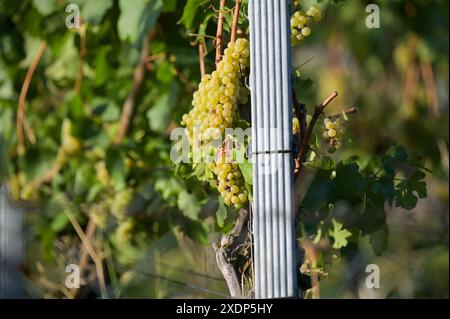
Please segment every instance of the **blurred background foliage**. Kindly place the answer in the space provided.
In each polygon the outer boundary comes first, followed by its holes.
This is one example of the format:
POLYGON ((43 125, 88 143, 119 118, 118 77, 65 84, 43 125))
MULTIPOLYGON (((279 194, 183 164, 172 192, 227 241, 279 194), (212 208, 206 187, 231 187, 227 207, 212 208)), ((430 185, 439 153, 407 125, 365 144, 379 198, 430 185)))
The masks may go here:
MULTIPOLYGON (((217 197, 195 178, 186 178, 188 167, 175 167, 170 159, 170 131, 179 124, 181 116, 190 108, 191 97, 200 77, 197 39, 192 33, 215 34, 214 18, 208 19, 218 1, 193 1, 171 0, 77 0, 82 16, 81 29, 70 30, 65 26, 67 1, 57 0, 0 1, 0 179, 9 185, 11 200, 22 203, 26 221, 26 259, 23 266, 24 295, 31 297, 133 297, 156 298, 185 297, 226 297, 228 292, 215 263, 215 257, 209 244, 217 232, 229 230, 234 216, 230 215, 222 228, 216 223, 217 197), (135 73, 141 66, 147 75, 135 97, 134 117, 125 140, 117 142, 122 108, 136 84, 135 73), (83 264, 83 289, 74 292, 65 287, 65 266, 70 263, 83 264), (39 50, 44 52, 29 83, 24 120, 16 121, 22 86, 39 50), (91 241, 97 255, 90 264, 86 247, 80 242, 77 224, 91 241), (19 147, 18 126, 23 128, 24 150, 19 147), (151 38, 148 54, 141 58, 147 38, 151 38), (201 19, 194 13, 201 4, 201 19), (97 276, 106 278, 103 286, 97 276)), ((319 1, 325 15, 324 21, 315 27, 312 35, 294 50, 293 61, 303 76, 312 80, 312 87, 299 97, 311 107, 335 89, 341 94, 327 112, 338 113, 352 105, 360 110, 347 124, 351 141, 333 157, 340 158, 356 154, 363 162, 373 154, 384 153, 386 145, 396 142, 422 155, 431 173, 427 175, 428 198, 419 201, 414 211, 388 208, 390 238, 387 253, 375 257, 366 238, 357 242, 359 249, 331 262, 320 282, 321 298, 381 298, 448 297, 448 83, 448 2, 436 0, 395 1, 379 0, 381 29, 365 28, 367 0, 319 1), (379 264, 381 272, 381 289, 365 289, 365 268, 368 263, 379 264)), ((207 37, 206 69, 211 72, 214 64, 213 42, 207 37)))

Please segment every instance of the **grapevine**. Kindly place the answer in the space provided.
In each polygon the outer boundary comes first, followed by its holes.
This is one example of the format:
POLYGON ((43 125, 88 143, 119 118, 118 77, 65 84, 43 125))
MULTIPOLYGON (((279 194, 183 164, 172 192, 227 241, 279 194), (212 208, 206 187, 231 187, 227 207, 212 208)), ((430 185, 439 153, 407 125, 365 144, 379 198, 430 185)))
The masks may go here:
MULTIPOLYGON (((24 278, 26 298, 147 298, 196 297, 251 298, 257 281, 255 250, 258 230, 252 227, 262 213, 281 213, 283 205, 266 205, 268 197, 253 205, 253 186, 263 180, 249 159, 257 150, 251 149, 251 98, 262 102, 262 119, 273 100, 256 73, 252 80, 263 96, 249 89, 251 55, 265 57, 278 49, 266 48, 259 42, 293 45, 281 48, 282 77, 271 76, 280 66, 268 67, 267 81, 283 81, 283 90, 275 93, 275 101, 292 99, 292 144, 283 149, 292 156, 293 176, 284 175, 279 192, 293 187, 292 228, 295 232, 297 287, 302 298, 339 297, 366 297, 364 267, 367 263, 383 265, 382 283, 391 278, 389 285, 370 292, 380 297, 448 297, 448 285, 439 282, 439 275, 448 271, 447 217, 448 189, 448 137, 444 131, 448 126, 446 100, 438 89, 448 86, 445 28, 446 5, 413 1, 401 4, 383 3, 382 28, 368 27, 373 16, 363 5, 334 0, 292 0, 292 6, 255 0, 116 1, 104 0, 97 7, 79 0, 80 28, 71 28, 65 23, 72 22, 64 1, 25 1, 19 5, 0 0, 0 238, 0 256, 6 256, 5 264, 20 273, 0 277, 0 293, 2 297, 2 278, 24 278), (9 259, 10 245, 3 242, 12 235, 23 242, 24 260, 9 259), (79 265, 80 288, 67 288, 68 264, 79 265), (347 281, 335 280, 350 270, 361 269, 347 281), (273 12, 275 20, 252 24, 273 12), (172 155, 183 151, 183 161, 175 163, 172 155), (403 267, 391 257, 399 257, 412 267, 403 267), (282 21, 284 34, 271 34, 282 21), (394 276, 400 268, 410 275, 394 276), (173 142, 173 137, 182 137, 182 143, 173 142), (241 141, 239 129, 246 131, 241 141)), ((264 255, 276 258, 276 245, 264 255)))

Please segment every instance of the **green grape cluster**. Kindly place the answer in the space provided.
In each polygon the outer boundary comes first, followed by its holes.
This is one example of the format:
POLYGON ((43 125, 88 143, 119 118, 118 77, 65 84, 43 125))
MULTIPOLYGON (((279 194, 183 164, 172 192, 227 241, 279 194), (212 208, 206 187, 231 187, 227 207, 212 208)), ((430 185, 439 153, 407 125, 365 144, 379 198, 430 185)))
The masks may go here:
POLYGON ((117 192, 112 200, 111 205, 111 212, 117 219, 121 220, 125 218, 127 214, 128 210, 129 207, 134 197, 134 191, 132 188, 128 188, 121 191, 117 192))
POLYGON ((322 18, 322 12, 317 6, 313 5, 306 12, 302 10, 296 11, 291 17, 291 40, 292 46, 299 44, 304 38, 308 37, 311 33, 311 21, 319 22, 322 18))
POLYGON ((135 228, 136 222, 134 218, 130 217, 128 217, 120 223, 115 232, 117 242, 120 246, 127 243, 131 240, 134 228, 135 228))
POLYGON ((192 143, 194 136, 194 128, 200 130, 201 134, 201 143, 205 145, 212 140, 220 138, 223 134, 226 128, 232 127, 233 121, 237 111, 238 103, 247 104, 249 97, 249 90, 241 84, 241 73, 242 69, 247 69, 249 65, 249 45, 246 39, 240 38, 234 43, 229 43, 227 48, 225 49, 223 59, 217 64, 217 70, 204 76, 201 81, 197 90, 193 96, 193 109, 187 114, 183 116, 181 124, 186 126, 192 143))
POLYGON ((218 183, 217 188, 221 195, 224 200, 224 203, 229 206, 233 205, 234 207, 239 208, 243 207, 247 203, 248 199, 248 192, 245 188, 245 183, 239 168, 235 163, 226 163, 222 161, 218 163, 210 163, 209 167, 211 171, 213 171, 217 178, 218 183))
MULTIPOLYGON (((200 151, 210 153, 211 143, 224 137, 225 128, 232 128, 234 120, 237 114, 239 104, 248 104, 250 91, 242 82, 243 74, 248 73, 250 53, 248 39, 240 38, 233 43, 229 43, 224 52, 223 58, 217 65, 216 71, 206 75, 202 79, 197 90, 193 96, 193 109, 183 116, 181 124, 186 127, 191 145, 200 146, 200 151)), ((241 208, 247 201, 248 194, 244 191, 245 183, 236 163, 221 163, 217 165, 213 163, 211 169, 217 177, 217 183, 214 183, 223 197, 225 204, 241 208)))
POLYGON ((324 128, 323 137, 329 144, 328 152, 333 153, 340 147, 341 143, 341 139, 344 132, 344 127, 342 126, 340 118, 335 119, 333 120, 329 118, 325 118, 324 123, 324 128))

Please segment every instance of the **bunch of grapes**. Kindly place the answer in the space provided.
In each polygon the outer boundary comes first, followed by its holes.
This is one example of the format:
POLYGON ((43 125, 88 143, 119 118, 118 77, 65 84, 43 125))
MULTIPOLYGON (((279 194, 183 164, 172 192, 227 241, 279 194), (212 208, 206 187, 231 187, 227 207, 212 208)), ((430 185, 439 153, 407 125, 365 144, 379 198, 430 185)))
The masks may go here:
MULTIPOLYGON (((233 123, 238 111, 238 104, 248 104, 250 92, 242 82, 243 74, 248 73, 250 52, 248 40, 240 37, 236 42, 228 44, 222 59, 217 65, 217 70, 203 77, 197 91, 193 94, 193 109, 183 116, 181 124, 186 127, 191 144, 196 146, 203 152, 210 153, 212 142, 223 138, 225 129, 233 127, 233 123)), ((216 186, 224 199, 224 203, 239 208, 246 204, 248 196, 242 176, 237 163, 224 163, 220 161, 216 164, 211 162, 210 168, 217 178, 216 186)), ((214 152, 222 152, 221 147, 214 152)))
POLYGON ((249 90, 241 84, 241 80, 242 76, 241 72, 249 67, 249 45, 246 39, 240 38, 234 43, 229 43, 228 47, 225 49, 223 59, 217 64, 217 70, 204 76, 201 81, 198 89, 193 96, 193 109, 187 114, 183 116, 181 124, 186 126, 190 140, 193 142, 194 136, 194 128, 199 130, 202 135, 194 138, 201 138, 201 144, 206 145, 212 140, 220 138, 223 134, 226 128, 232 127, 233 121, 237 111, 238 103, 245 104, 248 102, 249 90))
POLYGON ((248 193, 245 187, 245 183, 239 168, 235 163, 226 163, 222 161, 218 163, 210 163, 209 167, 211 171, 213 171, 217 178, 218 183, 217 188, 221 195, 224 200, 224 203, 229 206, 232 205, 237 208, 241 208, 247 203, 248 197, 248 193))
POLYGON ((324 139, 329 143, 328 153, 333 153, 340 147, 341 141, 342 136, 344 132, 344 129, 339 118, 333 120, 329 118, 325 118, 324 123, 324 130, 323 135, 324 139))
POLYGON ((131 188, 127 188, 116 193, 112 199, 111 198, 110 206, 111 212, 117 219, 122 220, 126 218, 128 211, 130 205, 133 199, 135 194, 133 189, 131 188))
POLYGON ((292 15, 291 20, 291 40, 292 46, 299 44, 303 39, 307 37, 311 34, 311 30, 310 26, 312 21, 319 22, 322 18, 322 13, 317 6, 313 5, 305 12, 302 10, 297 11, 292 15))

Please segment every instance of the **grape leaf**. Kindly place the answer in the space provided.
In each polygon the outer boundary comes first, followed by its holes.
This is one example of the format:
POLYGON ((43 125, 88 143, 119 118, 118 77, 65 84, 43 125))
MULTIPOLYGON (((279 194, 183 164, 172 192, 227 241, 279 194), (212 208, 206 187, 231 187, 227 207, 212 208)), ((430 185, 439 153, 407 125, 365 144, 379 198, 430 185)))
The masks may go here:
POLYGON ((177 0, 163 0, 163 12, 172 12, 176 10, 177 4, 177 0))
POLYGON ((333 229, 334 230, 330 231, 330 235, 334 238, 333 248, 338 249, 347 246, 348 242, 347 238, 351 236, 352 234, 351 232, 346 229, 343 228, 343 224, 340 223, 333 219, 332 221, 333 225, 333 229))
POLYGON ((48 15, 55 11, 57 7, 56 1, 54 0, 33 0, 33 5, 39 13, 43 15, 44 16, 48 15))
POLYGON ((359 166, 354 162, 339 162, 336 167, 336 175, 334 181, 336 187, 336 191, 338 196, 346 198, 361 197, 364 187, 365 181, 359 170, 359 166))
POLYGON ((120 14, 117 25, 119 36, 122 41, 130 40, 134 44, 136 43, 141 44, 144 36, 146 36, 147 31, 154 26, 163 8, 163 4, 161 0, 137 0, 133 1, 125 0, 119 0, 120 14))
POLYGON ((69 224, 69 220, 66 214, 67 213, 61 212, 58 214, 57 214, 50 224, 50 228, 56 233, 61 231, 69 224))
POLYGON ((394 146, 390 146, 386 153, 387 157, 394 160, 399 161, 406 161, 408 157, 408 155, 405 148, 402 146, 396 145, 392 145, 394 146))
POLYGON ((241 172, 243 176, 246 183, 250 185, 253 185, 253 167, 251 163, 239 163, 238 165, 241 172))
POLYGON ((109 8, 110 9, 113 5, 114 0, 94 0, 96 1, 88 0, 78 0, 73 2, 81 5, 81 14, 84 20, 91 24, 96 25, 100 25, 102 21, 103 17, 109 8))
POLYGON ((179 21, 178 23, 180 23, 184 25, 187 29, 191 29, 193 27, 193 23, 197 13, 200 7, 209 2, 209 0, 188 0, 186 5, 184 8, 182 17, 179 21))
POLYGON ((295 87, 296 92, 303 92, 310 89, 314 83, 311 79, 308 78, 304 79, 300 77, 295 77, 294 85, 295 87))
POLYGON ((209 168, 207 163, 196 163, 194 167, 194 171, 195 175, 199 181, 206 182, 207 182, 213 179, 213 174, 209 168))
POLYGON ((197 220, 198 219, 201 208, 197 199, 196 196, 186 191, 183 191, 179 193, 178 198, 178 208, 182 211, 183 215, 193 220, 197 220))
POLYGON ((179 91, 179 87, 176 82, 172 82, 167 93, 160 97, 152 107, 148 110, 146 114, 150 128, 155 131, 160 133, 164 133, 169 123, 172 112, 172 107, 176 106, 176 102, 178 98, 179 91))
POLYGON ((323 156, 319 158, 316 158, 312 161, 307 164, 306 166, 313 168, 316 168, 324 170, 333 170, 336 166, 336 165, 335 161, 331 158, 327 156, 323 156))
POLYGON ((223 197, 219 196, 218 201, 218 209, 216 213, 217 219, 217 223, 220 228, 224 227, 224 223, 226 218, 227 218, 227 211, 223 201, 223 197))
POLYGON ((409 178, 400 182, 396 187, 395 193, 396 199, 396 206, 409 210, 413 209, 416 205, 419 198, 425 198, 427 195, 426 183, 422 180, 425 178, 425 174, 421 171, 415 171, 409 178))
POLYGON ((329 200, 334 194, 334 183, 330 179, 330 172, 328 171, 318 170, 311 184, 302 201, 302 208, 311 213, 312 213, 323 207, 328 204, 329 200))

